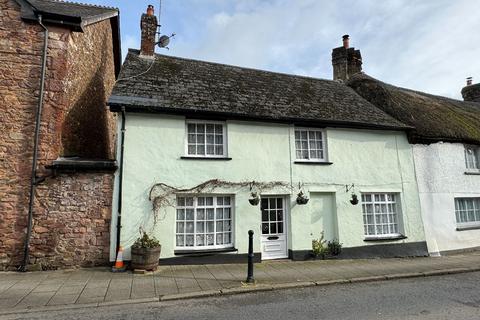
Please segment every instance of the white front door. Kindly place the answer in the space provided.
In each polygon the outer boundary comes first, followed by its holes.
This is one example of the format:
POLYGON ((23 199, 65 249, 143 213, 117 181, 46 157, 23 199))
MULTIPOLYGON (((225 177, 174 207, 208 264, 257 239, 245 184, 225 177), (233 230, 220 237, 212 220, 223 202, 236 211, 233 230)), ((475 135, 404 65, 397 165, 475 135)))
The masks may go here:
POLYGON ((287 227, 286 223, 287 219, 286 210, 286 202, 284 197, 262 197, 261 202, 261 230, 262 234, 261 237, 261 251, 263 260, 287 258, 288 257, 287 246, 287 227))

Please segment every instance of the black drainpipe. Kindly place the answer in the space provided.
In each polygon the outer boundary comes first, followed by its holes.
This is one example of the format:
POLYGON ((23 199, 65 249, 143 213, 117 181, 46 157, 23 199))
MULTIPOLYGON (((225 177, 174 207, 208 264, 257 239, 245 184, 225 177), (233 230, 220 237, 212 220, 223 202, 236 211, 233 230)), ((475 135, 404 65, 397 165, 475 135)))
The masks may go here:
POLYGON ((122 198, 123 176, 123 168, 124 150, 125 130, 126 132, 125 125, 126 121, 125 112, 125 108, 126 107, 122 106, 121 111, 122 116, 121 135, 120 148, 119 181, 119 190, 118 203, 117 224, 116 247, 116 256, 118 255, 118 251, 120 247, 120 240, 121 224, 122 202, 122 198))
POLYGON ((42 24, 42 16, 39 14, 37 19, 39 24, 44 29, 44 39, 40 86, 39 98, 36 113, 36 118, 34 142, 33 156, 31 176, 29 206, 27 230, 25 241, 24 254, 22 265, 20 266, 19 271, 26 272, 29 261, 29 249, 33 223, 33 209, 35 194, 35 189, 37 182, 37 170, 38 150, 40 126, 43 103, 44 87, 45 81, 46 65, 48 45, 48 35, 49 37, 48 29, 42 24))

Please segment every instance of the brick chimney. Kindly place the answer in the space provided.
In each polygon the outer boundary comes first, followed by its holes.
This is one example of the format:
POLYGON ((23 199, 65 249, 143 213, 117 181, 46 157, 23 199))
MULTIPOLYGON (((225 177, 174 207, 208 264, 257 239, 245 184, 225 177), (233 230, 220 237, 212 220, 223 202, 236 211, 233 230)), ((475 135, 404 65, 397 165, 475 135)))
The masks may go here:
POLYGON ((472 85, 473 81, 472 77, 468 77, 467 80, 467 84, 461 91, 462 96, 464 100, 465 101, 480 102, 480 83, 474 84, 473 83, 472 85))
POLYGON ((153 56, 155 50, 157 27, 157 18, 154 14, 154 9, 153 5, 148 5, 147 12, 142 14, 140 28, 141 26, 141 42, 140 55, 149 56, 153 56))
POLYGON ((362 60, 360 50, 355 50, 355 48, 350 48, 350 42, 349 35, 344 35, 342 38, 343 42, 343 46, 333 49, 332 52, 333 78, 335 80, 341 80, 345 81, 349 79, 353 74, 358 73, 362 71, 362 60))

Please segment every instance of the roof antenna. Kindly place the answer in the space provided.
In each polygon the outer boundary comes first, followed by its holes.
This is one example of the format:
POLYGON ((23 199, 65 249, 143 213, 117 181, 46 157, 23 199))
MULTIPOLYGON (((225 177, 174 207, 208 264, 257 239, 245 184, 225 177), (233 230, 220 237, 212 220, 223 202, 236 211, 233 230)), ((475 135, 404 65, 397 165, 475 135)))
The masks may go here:
MULTIPOLYGON (((165 35, 161 35, 160 28, 161 28, 161 24, 160 23, 157 25, 158 29, 157 33, 158 37, 158 41, 155 43, 161 48, 165 48, 168 50, 170 49, 166 46, 168 46, 170 42, 170 38, 173 38, 175 35, 175 33, 173 33, 169 36, 165 35)), ((162 7, 162 0, 159 0, 158 20, 160 22, 161 11, 162 7)))

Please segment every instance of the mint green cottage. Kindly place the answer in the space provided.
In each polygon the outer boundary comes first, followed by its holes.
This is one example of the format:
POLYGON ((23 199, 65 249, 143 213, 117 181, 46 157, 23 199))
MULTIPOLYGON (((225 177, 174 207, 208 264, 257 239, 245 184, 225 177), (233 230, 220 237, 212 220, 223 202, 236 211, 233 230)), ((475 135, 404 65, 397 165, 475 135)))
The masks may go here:
POLYGON ((248 248, 248 230, 254 230, 254 250, 256 260, 279 259, 309 259, 313 239, 337 240, 343 244, 342 258, 369 257, 420 256, 428 255, 422 221, 411 146, 405 132, 411 129, 385 113, 356 94, 354 90, 339 82, 250 69, 155 54, 147 49, 129 51, 109 103, 110 111, 118 113, 118 160, 120 168, 116 175, 111 237, 111 257, 113 261, 118 245, 124 246, 124 259, 129 260, 131 246, 142 230, 157 237, 162 244, 161 263, 207 263, 245 261, 248 248))

